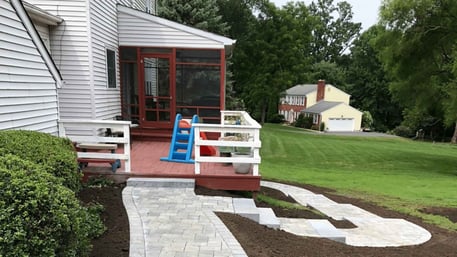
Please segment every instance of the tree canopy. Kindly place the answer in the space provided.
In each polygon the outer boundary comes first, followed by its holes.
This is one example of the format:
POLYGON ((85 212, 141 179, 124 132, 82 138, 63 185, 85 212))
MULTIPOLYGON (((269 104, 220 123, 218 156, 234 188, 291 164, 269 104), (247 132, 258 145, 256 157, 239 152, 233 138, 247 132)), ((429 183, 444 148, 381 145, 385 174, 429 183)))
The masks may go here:
MULTIPOLYGON (((457 28, 457 2, 453 0, 418 0, 414 1, 394 0, 385 0, 381 8, 381 23, 385 30, 378 38, 376 46, 380 51, 381 58, 386 70, 393 80, 390 86, 392 93, 405 108, 405 120, 409 121, 408 125, 413 126, 417 129, 427 124, 433 125, 442 122, 449 124, 457 124, 457 85, 456 81, 457 67, 455 60, 456 56, 457 28)), ((457 128, 452 141, 456 142, 457 128)))
POLYGON ((159 0, 158 3, 158 16, 175 21, 182 24, 187 25, 210 32, 216 33, 222 35, 226 35, 229 29, 226 23, 222 21, 222 16, 218 14, 219 10, 216 0, 159 0))

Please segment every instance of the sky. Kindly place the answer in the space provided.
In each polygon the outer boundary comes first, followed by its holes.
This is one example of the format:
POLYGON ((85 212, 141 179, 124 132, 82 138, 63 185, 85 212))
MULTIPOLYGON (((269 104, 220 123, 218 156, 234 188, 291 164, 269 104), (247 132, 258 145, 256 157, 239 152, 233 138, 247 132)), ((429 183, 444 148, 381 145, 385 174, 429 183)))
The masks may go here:
MULTIPOLYGON (((351 4, 353 13, 354 13, 353 20, 355 22, 362 22, 362 29, 365 30, 377 23, 378 19, 378 11, 382 0, 345 0, 351 4)), ((289 0, 269 0, 279 7, 291 1, 289 0)), ((303 0, 308 6, 313 0, 303 0)), ((336 0, 335 3, 340 2, 340 0, 336 0)))

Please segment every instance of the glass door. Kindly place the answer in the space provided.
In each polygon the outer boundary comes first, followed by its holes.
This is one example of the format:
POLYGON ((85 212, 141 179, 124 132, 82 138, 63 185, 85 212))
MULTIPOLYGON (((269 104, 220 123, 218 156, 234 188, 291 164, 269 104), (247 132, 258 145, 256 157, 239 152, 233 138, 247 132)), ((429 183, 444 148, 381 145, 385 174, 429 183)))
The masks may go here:
POLYGON ((173 91, 171 76, 170 60, 171 59, 169 55, 156 54, 158 55, 150 54, 148 55, 143 55, 141 61, 143 74, 142 93, 142 98, 140 104, 142 107, 140 120, 140 124, 142 127, 159 128, 172 128, 172 122, 174 118, 174 105, 172 101, 173 91))

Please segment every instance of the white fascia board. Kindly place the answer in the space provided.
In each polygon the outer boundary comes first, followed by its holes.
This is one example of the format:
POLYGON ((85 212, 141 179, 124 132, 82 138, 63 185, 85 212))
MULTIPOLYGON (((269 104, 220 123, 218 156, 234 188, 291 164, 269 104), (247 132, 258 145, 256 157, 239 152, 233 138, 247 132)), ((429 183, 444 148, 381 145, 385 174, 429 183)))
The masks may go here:
POLYGON ((27 12, 33 20, 44 24, 52 26, 56 26, 62 22, 63 22, 63 19, 58 16, 52 14, 38 7, 33 5, 26 2, 23 2, 24 7, 27 12))

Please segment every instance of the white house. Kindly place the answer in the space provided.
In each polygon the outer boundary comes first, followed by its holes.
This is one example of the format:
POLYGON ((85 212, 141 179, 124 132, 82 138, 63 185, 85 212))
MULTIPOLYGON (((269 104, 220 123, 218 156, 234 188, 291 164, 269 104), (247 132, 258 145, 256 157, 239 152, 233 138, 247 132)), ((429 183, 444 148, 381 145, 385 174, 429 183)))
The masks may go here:
MULTIPOLYGON (((54 126, 58 118, 67 119, 113 119, 117 117, 137 121, 140 125, 131 132, 143 135, 161 130, 170 133, 176 113, 182 113, 186 118, 196 113, 204 120, 210 122, 219 122, 220 116, 219 111, 225 107, 225 59, 235 41, 228 38, 180 24, 155 16, 155 0, 114 0, 110 1, 80 0, 29 0, 30 5, 24 2, 29 17, 34 21, 35 29, 27 29, 24 19, 20 19, 13 7, 14 3, 21 6, 22 1, 14 0, 0 0, 4 9, 9 11, 0 22, 6 29, 0 33, 13 34, 19 29, 28 34, 28 47, 40 50, 39 44, 49 51, 25 52, 41 59, 45 66, 17 64, 22 67, 29 67, 29 71, 18 70, 19 74, 27 74, 31 81, 37 81, 33 75, 41 69, 53 86, 54 110, 52 114, 54 126), (39 37, 33 37, 30 31, 38 32, 39 37)), ((9 42, 8 48, 2 44, 1 49, 10 53, 0 61, 6 68, 19 50, 14 47, 21 40, 10 35, 0 42, 9 42)), ((7 71, 4 75, 0 73, 4 81, 0 88, 0 97, 8 98, 11 103, 11 93, 5 90, 11 90, 11 72, 7 71)), ((30 128, 17 124, 3 125, 13 120, 11 116, 0 116, 1 129, 14 128, 30 128)), ((5 108, 11 108, 11 104, 4 101, 5 108)), ((28 115, 29 119, 36 119, 35 115, 28 115)), ((28 60, 29 56, 23 56, 22 60, 28 60)), ((30 95, 27 90, 20 93, 30 95)), ((46 104, 53 105, 46 99, 46 104)), ((7 112, 0 111, 0 115, 7 112)))
POLYGON ((23 129, 39 131, 54 134, 58 132, 57 122, 59 118, 57 91, 62 85, 62 78, 46 48, 46 44, 38 34, 37 28, 46 31, 47 26, 57 25, 61 19, 43 10, 27 4, 23 5, 20 0, 0 0, 0 130, 9 129, 23 129), (36 28, 32 23, 39 24, 36 28))

